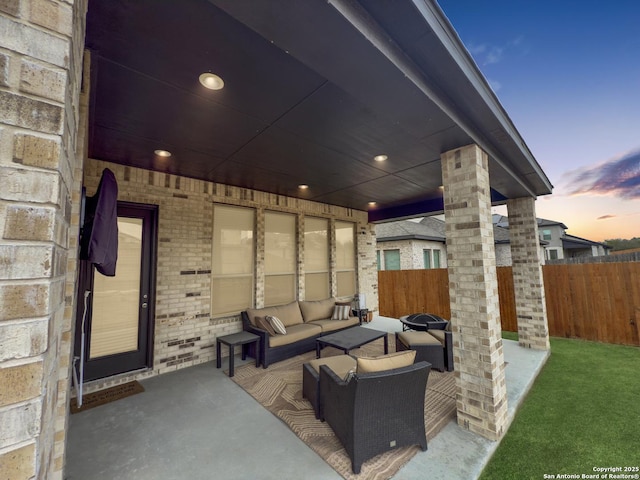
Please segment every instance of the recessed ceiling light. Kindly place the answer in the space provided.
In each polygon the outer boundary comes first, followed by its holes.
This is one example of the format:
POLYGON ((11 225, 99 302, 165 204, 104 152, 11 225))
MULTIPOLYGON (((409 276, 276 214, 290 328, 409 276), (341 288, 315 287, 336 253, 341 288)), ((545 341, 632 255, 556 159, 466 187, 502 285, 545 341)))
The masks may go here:
POLYGON ((368 205, 369 207, 373 207, 377 206, 377 202, 373 201, 369 202, 368 201, 368 205))
POLYGON ((389 156, 382 154, 374 157, 374 160, 378 162, 382 162, 387 160, 389 156))
POLYGON ((210 73, 204 73, 199 76, 199 80, 201 84, 205 87, 209 89, 216 90, 221 90, 224 86, 224 82, 220 76, 210 73))
POLYGON ((304 184, 300 184, 299 186, 298 184, 298 189, 303 190, 307 190, 309 187, 309 185, 304 184))
POLYGON ((169 157, 172 155, 171 152, 165 150, 159 149, 158 149, 153 152, 158 156, 163 157, 169 157))

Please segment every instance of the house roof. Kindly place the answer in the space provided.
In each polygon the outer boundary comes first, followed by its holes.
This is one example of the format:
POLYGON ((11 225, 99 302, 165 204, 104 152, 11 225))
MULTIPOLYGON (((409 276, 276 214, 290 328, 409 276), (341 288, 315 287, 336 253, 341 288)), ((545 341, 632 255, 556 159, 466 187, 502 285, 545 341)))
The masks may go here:
POLYGON ((494 239, 495 243, 499 244, 506 243, 510 243, 510 239, 509 230, 506 228, 496 225, 493 226, 494 235, 494 239))
POLYGON ((404 220, 393 222, 382 223, 376 225, 376 237, 378 242, 406 240, 421 240, 434 241, 443 243, 447 240, 444 234, 444 222, 433 218, 431 222, 425 223, 408 220, 404 220))
POLYGON ((564 249, 580 249, 589 248, 593 246, 598 246, 602 247, 606 249, 611 249, 612 247, 606 244, 598 242, 593 241, 579 237, 571 235, 565 234, 562 240, 562 245, 564 249))
POLYGON ((568 228, 564 223, 552 220, 545 219, 541 218, 537 218, 537 222, 539 227, 554 226, 560 226, 561 228, 565 230, 568 228))
MULTIPOLYGON (((500 214, 492 214, 492 221, 494 224, 504 228, 509 228, 509 221, 508 217, 500 214)), ((545 219, 541 218, 536 218, 539 227, 554 226, 559 226, 565 230, 568 228, 564 223, 552 220, 545 219)))
MULTIPOLYGON (((564 249, 582 249, 594 246, 599 246, 609 249, 613 248, 604 243, 597 242, 572 235, 570 235, 565 232, 561 238, 564 249)), ((558 226, 565 230, 568 228, 564 223, 558 221, 541 218, 537 218, 538 227, 545 227, 558 226)), ((509 217, 497 214, 493 214, 492 219, 494 225, 498 225, 508 229, 508 218, 509 217)), ((541 244, 547 244, 548 242, 541 241, 541 244)))
MULTIPOLYGON (((445 243, 446 239, 445 222, 435 217, 424 217, 419 222, 408 220, 404 220, 393 222, 382 223, 376 225, 376 237, 378 242, 382 242, 406 240, 422 240, 435 241, 445 243)), ((493 225, 495 244, 501 244, 510 242, 508 229, 493 225)))
POLYGON ((89 156, 101 160, 363 210, 374 200, 378 206, 369 212, 371 221, 440 212, 442 208, 440 153, 476 142, 488 154, 493 202, 502 203, 508 198, 550 194, 551 184, 435 1, 313 0, 247 2, 234 0, 157 1, 153 0, 89 0, 85 43, 91 52, 89 156), (226 86, 218 91, 208 90, 198 83, 199 74, 210 71, 221 76, 226 86), (156 148, 172 152, 169 158, 154 155, 156 148), (372 159, 380 153, 389 157, 379 164, 372 159))

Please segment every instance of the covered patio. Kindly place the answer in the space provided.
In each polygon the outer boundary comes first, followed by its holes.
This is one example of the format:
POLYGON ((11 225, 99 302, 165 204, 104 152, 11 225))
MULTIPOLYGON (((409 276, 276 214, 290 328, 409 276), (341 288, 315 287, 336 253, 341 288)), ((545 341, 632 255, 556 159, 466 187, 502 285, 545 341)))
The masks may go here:
MULTIPOLYGON (((283 478, 336 479, 343 478, 309 448, 282 422, 264 408, 227 377, 223 371, 227 361, 219 370, 209 363, 142 381, 146 392, 70 416, 70 421, 66 479, 71 480, 99 478, 122 478, 134 472, 139 480, 167 478, 208 478, 213 470, 221 477, 232 479, 254 478, 279 480, 283 478), (156 421, 139 422, 143 418, 156 421)), ((420 452, 394 476, 394 480, 412 480, 426 476, 433 480, 476 479, 498 444, 461 429, 452 421, 430 443, 427 452, 420 452)), ((546 360, 547 352, 520 348, 515 341, 504 340, 509 417, 512 418, 546 360)), ((368 326, 389 331, 402 330, 397 319, 376 317, 368 326)))
MULTIPOLYGON (((545 359, 549 348, 535 209, 535 197, 551 193, 552 186, 435 0, 359 0, 238 2, 234 0, 151 1, 81 0, 50 4, 51 9, 25 12, 11 5, 0 8, 0 28, 9 33, 3 46, 0 99, 3 147, 0 151, 0 226, 4 269, 0 277, 0 332, 8 341, 0 356, 0 389, 9 392, 0 403, 0 423, 13 426, 0 437, 0 459, 10 456, 27 477, 63 478, 67 451, 81 446, 67 441, 74 357, 107 359, 87 377, 86 392, 131 380, 145 380, 161 389, 165 373, 178 381, 205 370, 215 358, 215 338, 241 330, 240 309, 270 305, 281 293, 267 277, 287 274, 286 300, 311 299, 314 271, 305 266, 307 227, 320 219, 326 243, 322 282, 326 297, 366 295, 368 309, 375 314, 378 302, 374 223, 445 213, 458 410, 456 435, 472 433, 470 445, 499 440, 507 429, 513 409, 508 381, 519 382, 520 372, 505 361, 500 329, 491 205, 508 205, 521 355, 545 359), (103 171, 112 170, 118 184, 118 208, 135 210, 143 227, 128 237, 150 239, 133 308, 141 320, 127 361, 106 362, 123 352, 101 356, 82 349, 83 296, 94 279, 80 275, 79 247, 85 200, 96 193, 103 171), (246 250, 252 256, 246 284, 249 302, 234 309, 220 307, 225 299, 216 288, 223 273, 215 261, 224 256, 215 211, 247 213, 246 250), (267 259, 268 219, 287 217, 293 240, 285 250, 291 270, 274 271, 267 259), (174 371, 187 367, 198 369, 181 376, 174 371)), ((227 389, 227 380, 216 373, 216 388, 227 389)), ((166 413, 158 409, 150 424, 159 423, 166 413)), ((216 405, 228 413, 237 399, 229 396, 230 405, 216 405)))

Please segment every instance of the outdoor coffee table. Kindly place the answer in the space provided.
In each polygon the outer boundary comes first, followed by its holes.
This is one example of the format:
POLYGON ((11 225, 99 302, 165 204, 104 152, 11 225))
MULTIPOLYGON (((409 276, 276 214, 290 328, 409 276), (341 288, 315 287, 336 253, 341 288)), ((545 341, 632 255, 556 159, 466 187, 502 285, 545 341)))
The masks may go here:
POLYGON ((388 354, 388 332, 381 331, 364 327, 358 326, 320 337, 316 341, 316 358, 320 358, 322 348, 329 346, 342 350, 346 355, 351 350, 362 346, 380 338, 384 338, 384 353, 388 354))

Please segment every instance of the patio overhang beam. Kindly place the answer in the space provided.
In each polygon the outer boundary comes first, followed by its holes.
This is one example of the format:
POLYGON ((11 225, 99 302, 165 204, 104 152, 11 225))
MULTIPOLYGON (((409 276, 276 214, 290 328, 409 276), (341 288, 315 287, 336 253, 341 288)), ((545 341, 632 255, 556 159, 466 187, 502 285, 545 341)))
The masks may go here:
MULTIPOLYGON (((391 220, 399 220, 425 216, 435 215, 444 213, 444 202, 442 197, 436 197, 384 208, 373 209, 368 212, 369 223, 378 223, 391 220)), ((508 198, 491 188, 491 200, 493 205, 503 204, 508 198)))

